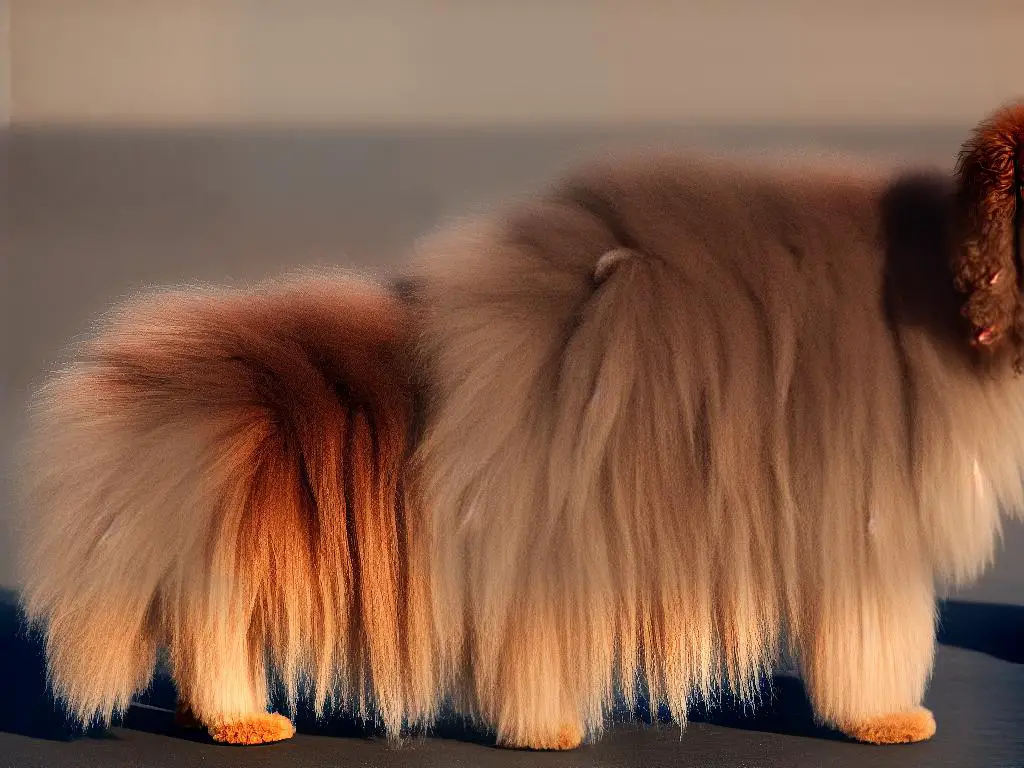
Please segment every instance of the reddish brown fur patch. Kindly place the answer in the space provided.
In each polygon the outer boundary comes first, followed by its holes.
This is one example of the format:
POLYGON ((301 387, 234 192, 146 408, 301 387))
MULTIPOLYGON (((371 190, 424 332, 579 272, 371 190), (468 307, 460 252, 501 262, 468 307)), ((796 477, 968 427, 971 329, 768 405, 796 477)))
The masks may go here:
POLYGON ((958 198, 961 221, 960 244, 955 253, 952 267, 957 289, 966 295, 962 312, 967 321, 972 344, 978 347, 995 351, 1009 345, 1014 349, 1016 369, 1020 372, 1024 353, 1024 300, 1021 293, 1020 228, 1024 219, 1019 213, 1021 189, 1021 166, 1024 161, 1024 101, 1004 108, 979 125, 962 149, 957 166, 958 198))
MULTIPOLYGON (((317 704, 339 695, 365 714, 371 705, 394 733, 404 718, 417 719, 429 708, 433 681, 419 681, 430 669, 407 670, 403 661, 403 641, 429 645, 432 633, 422 625, 425 610, 403 606, 402 582, 407 578, 409 549, 398 538, 417 509, 405 501, 403 473, 412 413, 412 396, 404 361, 407 328, 402 306, 380 296, 334 296, 318 282, 255 302, 251 297, 208 304, 190 322, 212 328, 206 348, 176 350, 179 356, 194 355, 195 365, 163 359, 147 347, 137 361, 142 368, 186 378, 188 391, 219 412, 235 414, 234 427, 220 447, 220 458, 231 479, 211 546, 236 563, 234 606, 252 606, 246 631, 251 659, 261 659, 265 647, 294 699, 299 677, 312 679, 317 704), (407 701, 406 689, 413 687, 417 702, 407 701)), ((193 680, 192 662, 202 651, 203 631, 194 632, 188 607, 180 606, 169 628, 178 674, 193 680)), ((429 648, 407 652, 421 662, 430 657, 429 648)), ((252 676, 263 676, 257 661, 252 676)), ((122 347, 117 363, 126 365, 122 347)))

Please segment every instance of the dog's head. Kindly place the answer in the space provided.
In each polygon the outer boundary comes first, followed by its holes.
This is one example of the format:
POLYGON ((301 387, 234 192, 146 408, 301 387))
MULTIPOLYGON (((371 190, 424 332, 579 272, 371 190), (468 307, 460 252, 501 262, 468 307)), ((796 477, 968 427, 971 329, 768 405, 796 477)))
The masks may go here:
POLYGON ((958 229, 952 267, 955 286, 963 298, 961 313, 966 322, 969 341, 976 348, 992 354, 1011 354, 1018 374, 1024 369, 1024 241, 1024 107, 1023 101, 1002 108, 979 125, 962 147, 956 168, 958 229))

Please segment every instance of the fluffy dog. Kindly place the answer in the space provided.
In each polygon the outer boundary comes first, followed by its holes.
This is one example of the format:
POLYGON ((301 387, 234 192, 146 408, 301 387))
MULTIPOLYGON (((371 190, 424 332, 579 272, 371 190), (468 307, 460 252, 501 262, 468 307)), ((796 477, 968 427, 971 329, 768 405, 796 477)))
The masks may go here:
POLYGON ((204 288, 146 294, 115 310, 43 386, 33 402, 25 469, 24 601, 28 616, 44 630, 52 686, 79 721, 110 720, 151 677, 157 648, 166 647, 184 709, 219 741, 254 744, 289 737, 292 721, 267 711, 269 684, 282 684, 290 704, 308 696, 319 712, 341 707, 380 721, 391 736, 431 723, 449 700, 515 748, 570 748, 599 734, 613 700, 644 695, 684 723, 688 705, 729 692, 750 701, 782 651, 796 655, 817 717, 859 741, 902 742, 929 738, 936 724, 921 702, 934 658, 935 586, 974 579, 991 560, 1003 510, 1024 510, 1024 320, 1021 254, 1024 105, 995 112, 966 142, 955 173, 835 170, 655 154, 591 163, 535 199, 430 238, 395 287, 349 277, 306 276, 235 290, 204 288))

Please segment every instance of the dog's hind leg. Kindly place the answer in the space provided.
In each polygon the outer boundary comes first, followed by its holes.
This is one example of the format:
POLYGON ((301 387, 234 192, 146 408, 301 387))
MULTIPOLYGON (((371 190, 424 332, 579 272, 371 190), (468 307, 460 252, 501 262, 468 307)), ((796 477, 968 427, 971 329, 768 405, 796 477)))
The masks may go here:
POLYGON ((932 587, 923 583, 851 584, 845 594, 827 593, 814 608, 815 619, 803 645, 802 664, 805 681, 816 715, 857 741, 881 744, 917 742, 929 739, 937 729, 932 713, 921 705, 934 657, 935 602, 932 587))
POLYGON ((175 718, 179 725, 206 728, 215 741, 232 744, 257 744, 284 740, 294 735, 295 729, 291 721, 283 715, 267 711, 267 687, 262 655, 254 648, 243 627, 232 627, 224 623, 210 635, 203 633, 190 638, 190 649, 176 649, 175 676, 179 691, 179 703, 175 718))
POLYGON ((527 620, 520 623, 515 630, 519 637, 507 643, 503 657, 493 663, 500 668, 498 682, 477 687, 486 718, 495 725, 499 745, 506 748, 537 750, 570 750, 580 746, 584 736, 583 722, 566 692, 566 673, 559 669, 563 656, 558 652, 559 639, 551 629, 542 627, 540 623, 527 620))
POLYGON ((258 744, 288 739, 296 732, 292 722, 281 714, 268 712, 266 679, 261 656, 252 654, 244 629, 235 633, 224 627, 220 636, 196 638, 197 643, 190 651, 190 658, 175 666, 180 699, 176 718, 179 724, 206 728, 215 741, 232 744, 258 744))

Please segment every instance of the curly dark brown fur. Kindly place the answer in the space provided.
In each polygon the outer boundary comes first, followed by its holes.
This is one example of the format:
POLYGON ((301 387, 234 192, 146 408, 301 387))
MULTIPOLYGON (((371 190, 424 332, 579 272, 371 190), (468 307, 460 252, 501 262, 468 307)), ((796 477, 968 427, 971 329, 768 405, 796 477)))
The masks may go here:
POLYGON ((954 253, 952 268, 957 289, 966 296, 962 309, 974 346, 995 352, 1008 347, 1014 355, 1014 366, 1019 374, 1024 368, 1024 291, 1022 287, 1021 244, 1024 219, 1021 202, 1024 156, 1024 100, 1002 108, 978 126, 961 150, 956 170, 961 227, 959 246, 954 253))

